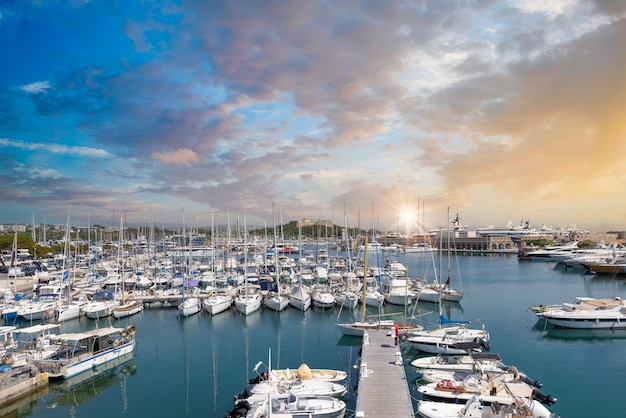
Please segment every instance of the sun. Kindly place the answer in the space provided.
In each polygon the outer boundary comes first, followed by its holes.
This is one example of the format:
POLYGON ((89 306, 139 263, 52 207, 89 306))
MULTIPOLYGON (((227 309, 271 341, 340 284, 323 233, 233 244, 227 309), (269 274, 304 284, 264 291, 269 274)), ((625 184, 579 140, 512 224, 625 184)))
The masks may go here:
POLYGON ((414 208, 408 207, 404 207, 400 212, 400 219, 401 223, 405 226, 405 230, 408 234, 412 231, 417 229, 417 223, 418 221, 417 216, 417 212, 414 208))

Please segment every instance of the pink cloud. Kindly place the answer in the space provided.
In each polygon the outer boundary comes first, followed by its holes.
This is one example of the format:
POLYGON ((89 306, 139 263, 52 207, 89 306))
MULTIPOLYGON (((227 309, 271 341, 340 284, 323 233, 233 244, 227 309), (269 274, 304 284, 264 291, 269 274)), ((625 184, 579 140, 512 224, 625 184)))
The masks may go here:
POLYGON ((152 156, 157 159, 161 162, 165 164, 185 164, 196 163, 200 161, 199 155, 191 149, 182 148, 178 149, 172 153, 158 153, 156 152, 152 153, 152 156))

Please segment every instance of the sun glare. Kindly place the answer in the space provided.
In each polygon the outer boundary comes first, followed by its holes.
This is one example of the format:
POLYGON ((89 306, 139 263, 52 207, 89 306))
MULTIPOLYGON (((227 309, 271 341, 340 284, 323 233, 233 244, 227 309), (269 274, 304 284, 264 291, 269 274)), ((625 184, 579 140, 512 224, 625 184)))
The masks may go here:
POLYGON ((417 213, 415 209, 411 208, 404 208, 400 214, 400 220, 405 227, 405 231, 408 233, 413 231, 417 229, 417 213))

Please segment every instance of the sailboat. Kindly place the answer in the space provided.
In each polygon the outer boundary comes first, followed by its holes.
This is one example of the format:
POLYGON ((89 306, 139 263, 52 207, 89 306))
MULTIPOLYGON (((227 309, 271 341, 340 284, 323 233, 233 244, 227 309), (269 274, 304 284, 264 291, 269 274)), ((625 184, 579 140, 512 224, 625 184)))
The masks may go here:
MULTIPOLYGON (((462 299, 463 295, 462 291, 456 291, 450 287, 450 258, 451 254, 450 243, 450 239, 451 231, 448 231, 447 257, 448 270, 448 274, 447 279, 444 286, 439 290, 442 294, 442 300, 452 302, 458 302, 462 299)), ((457 213, 457 215, 453 222, 456 229, 459 225, 459 218, 457 213)))
MULTIPOLYGON (((125 295, 126 285, 125 280, 127 279, 124 270, 125 261, 122 261, 121 266, 122 269, 121 274, 121 298, 118 305, 113 308, 112 315, 117 319, 133 315, 142 311, 143 309, 143 303, 128 297, 125 295)), ((122 213, 120 224, 120 236, 121 248, 124 249, 124 225, 125 215, 122 213)))
POLYGON ((255 285, 253 286, 249 284, 247 262, 248 264, 248 249, 247 238, 248 232, 247 230, 245 196, 244 198, 244 292, 237 295, 234 302, 237 310, 244 315, 249 315, 259 310, 262 305, 262 297, 259 291, 259 286, 255 285))
MULTIPOLYGON (((289 296, 289 304, 293 307, 302 311, 308 310, 311 306, 312 300, 308 287, 302 283, 302 275, 300 274, 302 265, 301 262, 302 257, 299 257, 300 269, 298 276, 298 283, 293 287, 289 296)), ((301 241, 301 224, 300 213, 298 218, 299 232, 299 237, 301 241)))
MULTIPOLYGON (((182 300, 178 307, 178 311, 181 316, 185 317, 190 316, 196 314, 202 310, 202 304, 200 298, 196 297, 197 296, 186 295, 186 293, 189 281, 185 279, 185 272, 183 272, 183 281, 182 300)), ((184 210, 183 212, 183 246, 187 246, 187 239, 185 233, 184 210)), ((186 248, 184 248, 181 252, 183 256, 183 260, 185 260, 186 248)), ((193 251, 189 251, 190 257, 193 251)), ((194 264, 190 263, 191 267, 194 264)), ((190 275, 186 276, 190 278, 190 275)))
MULTIPOLYGON (((228 287, 225 285, 220 285, 219 287, 215 287, 203 301, 202 304, 205 311, 212 315, 215 315, 224 312, 230 308, 233 303, 233 297, 229 291, 228 287)), ((216 273, 216 262, 215 252, 216 244, 215 240, 216 232, 215 234, 214 215, 213 208, 211 208, 211 248, 213 253, 212 256, 213 263, 212 264, 212 274, 216 273)))
MULTIPOLYGON (((437 279, 434 283, 422 285, 417 291, 417 296, 418 300, 423 302, 440 303, 441 301, 454 302, 459 302, 463 297, 463 292, 455 290, 450 287, 451 248, 450 241, 450 237, 453 233, 453 229, 447 228, 447 270, 448 274, 445 284, 441 284, 437 279)), ((441 270, 442 258, 443 250, 442 246, 443 238, 443 233, 440 228, 439 247, 439 255, 440 272, 441 270)), ((458 214, 454 221, 455 229, 459 224, 458 214)), ((435 271, 435 275, 437 278, 437 274, 435 271)))
MULTIPOLYGON (((454 355, 465 354, 471 351, 479 351, 481 348, 490 349, 490 337, 484 325, 479 329, 471 329, 467 327, 468 321, 456 321, 450 320, 443 315, 442 307, 443 292, 438 291, 438 328, 435 329, 414 331, 409 332, 407 340, 415 349, 424 352, 436 354, 450 354, 454 355)), ((448 235, 452 232, 448 228, 448 235)))
MULTIPOLYGON (((280 284, 280 268, 278 260, 279 255, 274 252, 273 259, 275 266, 275 276, 274 278, 275 282, 263 301, 264 306, 277 312, 279 312, 285 309, 289 306, 288 287, 280 284)), ((275 213, 274 216, 274 243, 277 243, 277 235, 275 213)), ((273 205, 273 214, 274 212, 274 203, 273 205)))
POLYGON ((11 253, 11 259, 7 275, 6 289, 2 289, 3 298, 2 305, 2 316, 5 324, 7 324, 11 321, 16 321, 18 314, 18 306, 15 302, 14 297, 14 293, 9 286, 11 276, 14 275, 14 281, 17 277, 15 266, 15 262, 17 258, 17 228, 15 228, 14 237, 11 253))
MULTIPOLYGON (((340 309, 346 308, 350 310, 355 310, 360 301, 360 297, 359 292, 362 287, 361 283, 352 268, 348 268, 345 274, 340 276, 343 280, 343 282, 341 286, 335 290, 335 294, 336 302, 340 309)), ((346 258, 347 260, 351 260, 349 243, 347 243, 346 248, 347 253, 346 258)), ((344 212, 344 222, 346 231, 348 231, 347 220, 344 212)), ((348 239, 347 234, 345 239, 348 239)))
MULTIPOLYGON (((367 330, 375 329, 388 328, 394 327, 394 320, 381 320, 367 321, 365 320, 366 308, 366 303, 361 303, 361 320, 349 323, 337 323, 337 327, 342 334, 348 336, 355 336, 362 337, 367 330)), ((365 236, 364 253, 364 271, 367 271, 368 246, 367 243, 367 235, 365 236)), ((363 280, 363 298, 365 301, 365 297, 367 290, 367 280, 363 280)))

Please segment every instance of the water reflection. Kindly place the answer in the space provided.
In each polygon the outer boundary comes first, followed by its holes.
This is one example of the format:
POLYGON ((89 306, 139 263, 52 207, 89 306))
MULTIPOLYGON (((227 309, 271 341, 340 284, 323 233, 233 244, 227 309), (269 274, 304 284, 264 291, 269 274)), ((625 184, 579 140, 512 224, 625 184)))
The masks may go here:
POLYGON ((50 383, 48 392, 61 395, 53 396, 52 399, 46 401, 47 407, 52 408, 59 406, 79 406, 96 397, 110 387, 121 382, 128 376, 135 375, 137 370, 136 364, 134 362, 134 353, 132 352, 113 361, 108 362, 98 368, 89 370, 76 376, 57 383, 50 383))
POLYGON ((598 329, 594 330, 580 329, 570 329, 555 327, 548 329, 544 336, 545 339, 552 340, 558 340, 568 342, 580 342, 595 343, 602 342, 606 340, 626 339, 626 330, 622 329, 617 330, 607 329, 598 329))
POLYGON ((45 387, 38 390, 5 405, 0 410, 0 417, 2 418, 25 417, 31 415, 37 408, 38 404, 37 399, 49 393, 49 387, 45 387))

